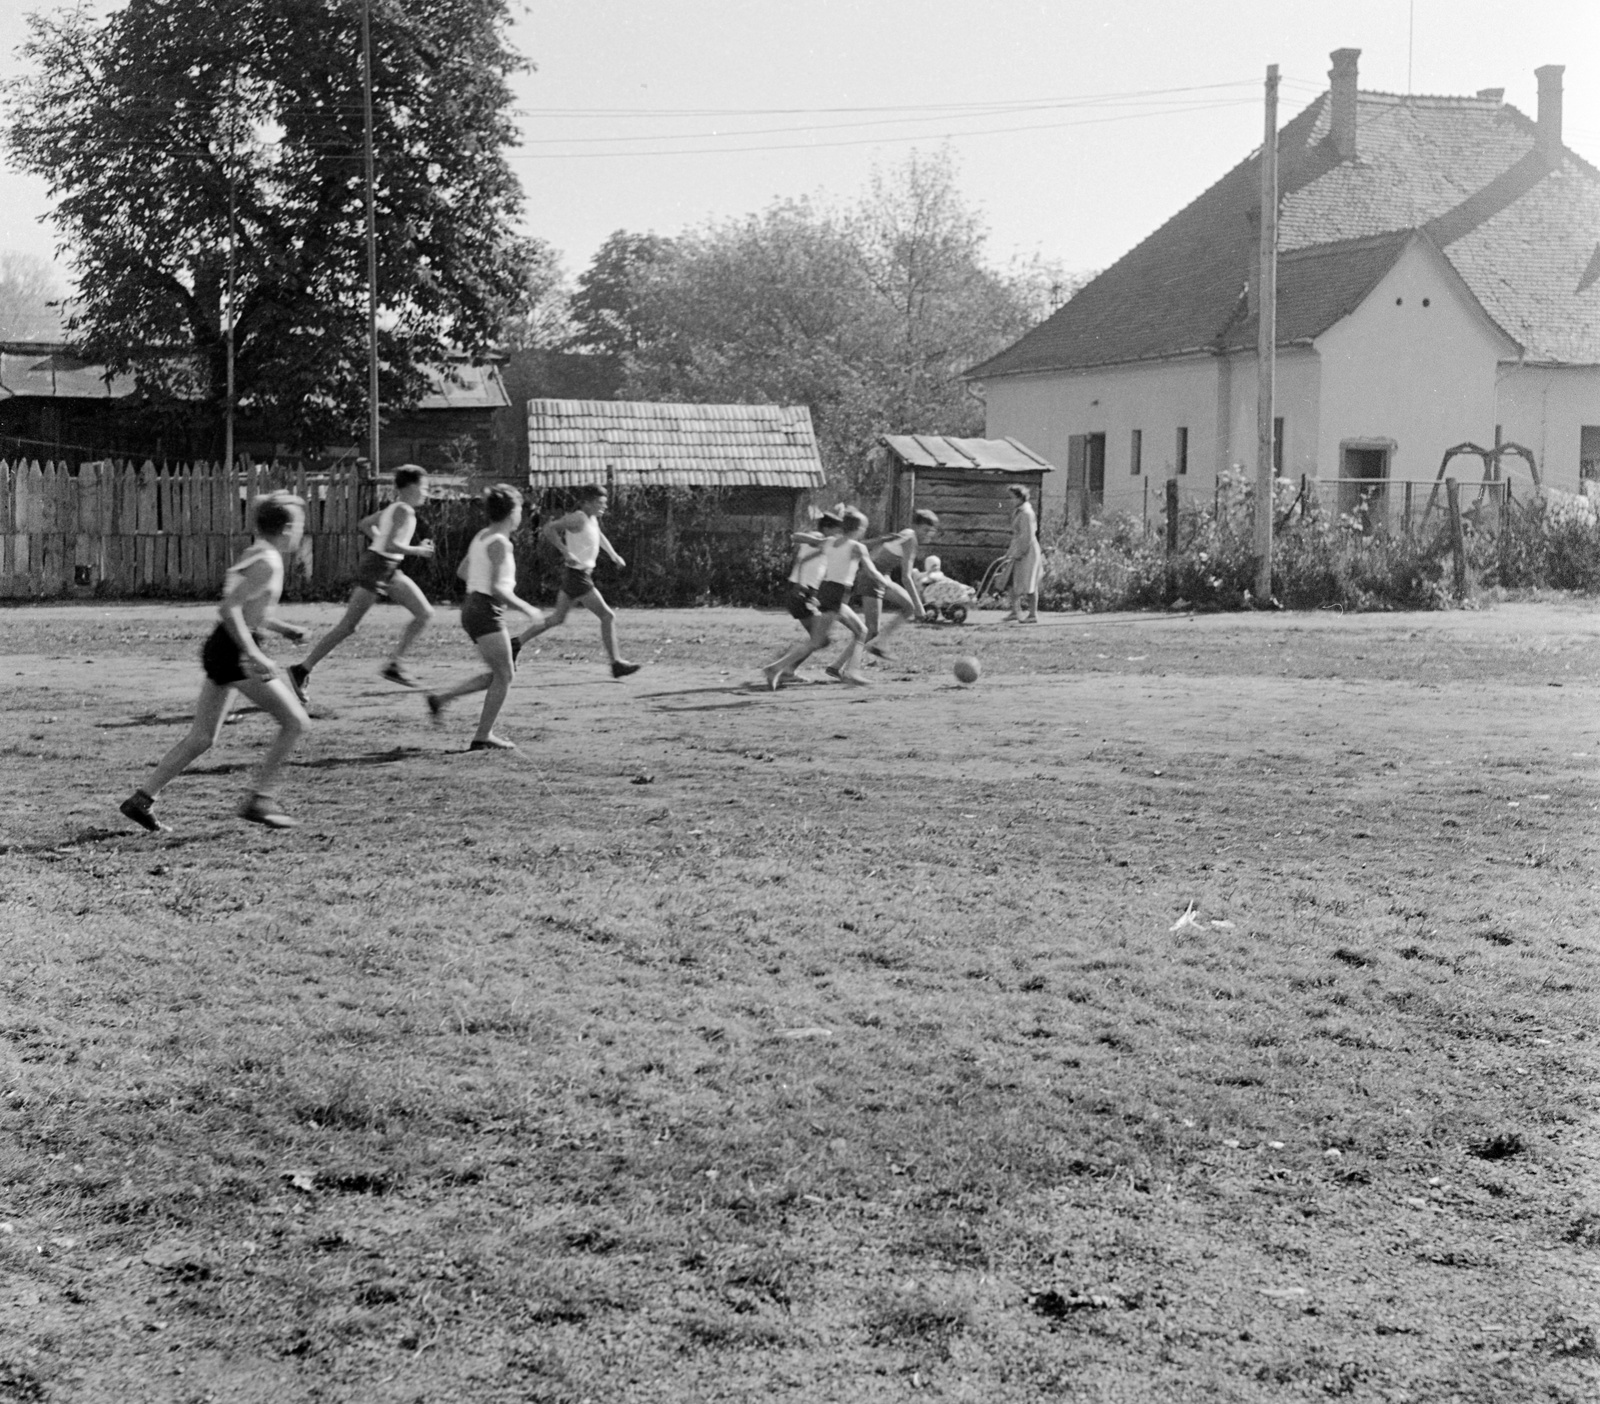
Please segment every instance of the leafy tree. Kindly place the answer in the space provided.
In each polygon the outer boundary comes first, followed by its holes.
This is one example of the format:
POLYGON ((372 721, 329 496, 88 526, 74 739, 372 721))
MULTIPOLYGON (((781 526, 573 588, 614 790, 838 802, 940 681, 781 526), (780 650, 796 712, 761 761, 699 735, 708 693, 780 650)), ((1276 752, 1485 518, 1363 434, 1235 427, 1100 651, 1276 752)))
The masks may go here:
POLYGON ((0 339, 18 341, 58 339, 62 333, 62 313, 55 304, 64 296, 51 265, 44 259, 24 253, 8 252, 0 255, 0 339))
MULTIPOLYGON (((45 177, 55 204, 53 217, 74 262, 78 301, 71 327, 88 354, 134 376, 148 392, 198 397, 218 423, 225 401, 225 338, 231 226, 238 405, 263 431, 306 447, 360 432, 367 400, 361 5, 355 0, 131 0, 102 19, 80 8, 30 17, 32 73, 9 84, 8 147, 19 166, 45 177)), ((522 195, 502 152, 512 138, 507 77, 523 64, 506 43, 507 0, 377 1, 372 26, 382 396, 388 404, 412 403, 425 387, 424 369, 455 351, 479 352, 495 338, 526 284, 529 243, 512 232, 522 195)))
POLYGON ((518 300, 505 325, 504 342, 512 350, 553 350, 563 348, 571 342, 576 331, 571 312, 573 289, 557 250, 545 241, 536 239, 530 242, 525 282, 518 300))
POLYGON ((659 236, 617 230, 604 241, 585 273, 578 278, 578 288, 569 305, 574 329, 570 348, 618 358, 638 350, 643 337, 636 302, 637 288, 653 266, 672 248, 671 241, 659 236))
POLYGON ((632 335, 625 356, 626 394, 684 400, 805 403, 811 407, 829 477, 850 494, 871 494, 881 486, 874 446, 879 435, 893 432, 982 433, 983 408, 958 379, 961 371, 1022 333, 1035 319, 1029 286, 988 266, 981 223, 960 197, 949 156, 913 156, 897 170, 877 175, 859 201, 842 209, 784 200, 755 215, 694 230, 607 278, 623 283, 615 304, 626 308, 632 335))

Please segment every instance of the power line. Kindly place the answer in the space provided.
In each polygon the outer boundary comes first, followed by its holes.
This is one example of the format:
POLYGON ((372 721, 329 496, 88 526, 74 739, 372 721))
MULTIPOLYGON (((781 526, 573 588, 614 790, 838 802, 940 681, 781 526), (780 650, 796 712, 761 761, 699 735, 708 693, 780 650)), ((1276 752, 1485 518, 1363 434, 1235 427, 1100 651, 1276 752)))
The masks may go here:
POLYGON ((899 135, 883 135, 849 139, 757 145, 623 151, 537 152, 516 150, 506 153, 509 160, 555 160, 754 153, 793 150, 810 150, 911 141, 950 140, 1109 123, 1156 115, 1171 115, 1227 107, 1254 105, 1254 98, 1210 102, 1154 112, 1127 113, 1115 116, 964 131, 952 131, 899 135))

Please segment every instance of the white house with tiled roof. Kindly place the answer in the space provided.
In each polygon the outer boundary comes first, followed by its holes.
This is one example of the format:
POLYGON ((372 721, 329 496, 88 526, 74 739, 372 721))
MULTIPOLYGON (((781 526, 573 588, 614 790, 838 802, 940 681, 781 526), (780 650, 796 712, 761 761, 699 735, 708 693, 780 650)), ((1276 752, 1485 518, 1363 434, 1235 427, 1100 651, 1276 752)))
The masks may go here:
MULTIPOLYGON (((1452 445, 1515 442, 1532 450, 1545 483, 1569 490, 1600 474, 1600 172, 1562 145, 1560 66, 1540 68, 1537 121, 1504 103, 1497 88, 1466 98, 1402 96, 1357 91, 1357 49, 1335 51, 1330 89, 1281 129, 1276 412, 1281 421, 1279 469, 1290 476, 1430 480, 1452 445)), ((1109 510, 1139 512, 1169 477, 1208 496, 1218 472, 1255 462, 1259 150, 1009 348, 966 373, 986 399, 988 435, 1014 437, 1069 470, 1046 483, 1045 519, 1061 522, 1069 487, 1109 510)), ((1471 458, 1451 470, 1465 480, 1483 471, 1471 458)), ((1528 472, 1506 458, 1509 477, 1528 472)))

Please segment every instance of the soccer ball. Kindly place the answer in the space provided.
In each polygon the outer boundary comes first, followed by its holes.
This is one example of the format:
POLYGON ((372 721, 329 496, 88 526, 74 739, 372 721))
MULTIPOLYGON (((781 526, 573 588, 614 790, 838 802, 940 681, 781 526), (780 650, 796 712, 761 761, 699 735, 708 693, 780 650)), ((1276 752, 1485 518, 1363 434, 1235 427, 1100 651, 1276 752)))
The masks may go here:
POLYGON ((981 670, 977 659, 969 656, 965 656, 955 659, 953 666, 953 672, 958 681, 964 684, 971 684, 978 680, 981 670))

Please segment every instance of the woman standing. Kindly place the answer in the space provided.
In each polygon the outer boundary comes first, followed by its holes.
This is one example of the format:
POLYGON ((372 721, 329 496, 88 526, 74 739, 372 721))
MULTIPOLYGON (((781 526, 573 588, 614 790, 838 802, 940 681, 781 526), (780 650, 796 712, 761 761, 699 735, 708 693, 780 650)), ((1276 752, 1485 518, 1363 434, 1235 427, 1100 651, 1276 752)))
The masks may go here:
POLYGON ((1042 556, 1038 539, 1036 514, 1029 500, 1029 491, 1025 486, 1013 485, 1007 488, 1012 500, 1011 530, 1012 534, 1007 556, 1011 563, 1009 591, 1009 611, 1004 622, 1037 622, 1037 600, 1042 570, 1042 556), (1027 615, 1019 613, 1025 600, 1027 615))

